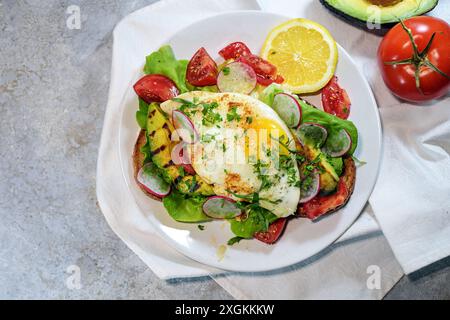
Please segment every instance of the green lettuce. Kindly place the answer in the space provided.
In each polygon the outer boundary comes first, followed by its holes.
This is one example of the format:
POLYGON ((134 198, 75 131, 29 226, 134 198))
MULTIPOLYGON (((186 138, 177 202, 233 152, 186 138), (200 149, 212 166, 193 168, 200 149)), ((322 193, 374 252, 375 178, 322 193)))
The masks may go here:
MULTIPOLYGON (((348 120, 344 120, 320 110, 293 95, 301 105, 302 111, 302 122, 310 122, 319 124, 323 126, 327 129, 329 137, 339 133, 340 129, 345 129, 349 134, 352 140, 352 146, 349 155, 353 154, 357 146, 358 140, 358 133, 354 123, 348 120)), ((276 94, 286 92, 277 84, 272 84, 263 90, 259 95, 259 100, 270 106, 272 106, 276 94)))
POLYGON ((190 197, 183 195, 179 192, 175 190, 173 190, 170 195, 169 195, 163 199, 163 204, 166 209, 171 217, 175 220, 179 222, 192 223, 198 223, 202 222, 211 221, 212 219, 205 215, 202 208, 204 201, 205 203, 206 198, 198 196, 196 197, 190 197))
POLYGON ((269 106, 272 106, 276 94, 281 93, 285 92, 284 91, 279 84, 277 84, 273 83, 267 87, 261 92, 259 96, 259 100, 260 100, 269 106))
POLYGON ((189 90, 186 84, 186 73, 187 67, 189 60, 178 60, 176 59, 172 49, 169 45, 165 45, 158 50, 149 55, 146 59, 146 63, 144 69, 144 73, 149 74, 160 74, 165 76, 169 78, 174 82, 181 93, 189 92, 189 90))
POLYGON ((263 208, 259 207, 254 207, 248 211, 246 220, 241 220, 231 219, 229 220, 231 227, 231 231, 238 237, 248 239, 252 239, 256 232, 263 232, 267 231, 270 224, 279 218, 269 211, 263 208))
POLYGON ((139 109, 136 113, 136 120, 138 124, 141 128, 142 129, 146 130, 147 126, 147 122, 149 105, 146 102, 139 98, 139 109))

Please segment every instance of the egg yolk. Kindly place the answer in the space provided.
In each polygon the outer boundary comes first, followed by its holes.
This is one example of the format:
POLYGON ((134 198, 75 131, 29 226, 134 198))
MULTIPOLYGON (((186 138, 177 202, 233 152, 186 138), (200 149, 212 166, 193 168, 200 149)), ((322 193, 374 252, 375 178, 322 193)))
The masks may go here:
POLYGON ((285 147, 289 142, 287 134, 277 122, 267 118, 257 118, 249 125, 246 137, 245 148, 246 156, 250 156, 255 155, 258 160, 262 158, 260 154, 261 150, 272 150, 277 147, 279 155, 289 155, 289 150, 285 147))

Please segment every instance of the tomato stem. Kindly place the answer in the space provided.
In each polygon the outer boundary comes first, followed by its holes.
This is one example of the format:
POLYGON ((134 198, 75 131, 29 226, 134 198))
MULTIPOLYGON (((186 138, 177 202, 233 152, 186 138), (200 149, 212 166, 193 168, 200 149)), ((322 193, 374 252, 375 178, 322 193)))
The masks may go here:
POLYGON ((417 90, 424 96, 420 83, 420 79, 421 67, 425 66, 431 69, 441 75, 449 79, 450 79, 450 76, 442 71, 432 63, 429 60, 427 56, 430 49, 435 38, 436 32, 433 33, 429 41, 423 51, 419 52, 417 45, 415 41, 411 30, 407 27, 402 19, 399 19, 402 27, 407 34, 411 42, 413 50, 413 54, 411 58, 395 61, 387 61, 383 63, 386 65, 401 65, 410 64, 415 66, 415 81, 417 90))

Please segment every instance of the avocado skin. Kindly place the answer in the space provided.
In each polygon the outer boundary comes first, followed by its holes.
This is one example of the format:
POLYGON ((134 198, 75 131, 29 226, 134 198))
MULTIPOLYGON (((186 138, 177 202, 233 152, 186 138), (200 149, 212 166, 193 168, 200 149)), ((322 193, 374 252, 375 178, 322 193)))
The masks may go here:
MULTIPOLYGON (((369 32, 380 36, 384 36, 391 28, 395 26, 398 22, 388 23, 383 23, 380 25, 380 29, 369 29, 367 26, 367 21, 358 19, 349 15, 342 11, 338 10, 332 6, 325 0, 320 0, 320 3, 330 11, 336 16, 341 19, 354 26, 369 32)), ((427 11, 421 14, 425 14, 428 12, 432 11, 437 5, 439 1, 436 0, 434 6, 427 11)))

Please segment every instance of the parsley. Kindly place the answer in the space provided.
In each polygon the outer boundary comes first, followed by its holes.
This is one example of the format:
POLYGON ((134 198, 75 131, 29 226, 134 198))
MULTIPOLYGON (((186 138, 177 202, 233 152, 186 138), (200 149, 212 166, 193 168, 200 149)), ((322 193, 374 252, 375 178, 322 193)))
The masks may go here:
POLYGON ((230 68, 228 67, 224 67, 222 70, 223 74, 226 76, 230 74, 230 68))
POLYGON ((261 162, 261 160, 259 160, 253 165, 254 167, 254 171, 258 176, 258 178, 261 182, 260 191, 268 189, 273 185, 272 181, 270 180, 268 175, 266 174, 268 165, 270 164, 261 162))
POLYGON ((235 237, 234 237, 230 239, 229 240, 227 243, 230 247, 231 246, 235 244, 238 243, 245 238, 237 236, 235 237))
POLYGON ((217 102, 210 103, 212 104, 204 103, 202 105, 203 109, 202 110, 203 117, 202 121, 203 125, 213 125, 223 120, 220 114, 214 111, 214 109, 215 109, 219 106, 217 102))
POLYGON ((246 123, 249 124, 251 124, 253 122, 253 118, 251 117, 247 117, 246 119, 246 123))
POLYGON ((202 142, 207 143, 211 142, 211 141, 215 140, 216 136, 217 135, 209 134, 208 133, 203 135, 202 134, 201 140, 202 142))
POLYGON ((229 112, 228 111, 227 117, 227 121, 231 122, 232 121, 236 120, 239 121, 241 120, 241 116, 237 113, 237 108, 235 105, 234 108, 233 106, 229 112))
POLYGON ((205 228, 205 226, 203 225, 199 225, 197 226, 199 230, 203 231, 205 228))

